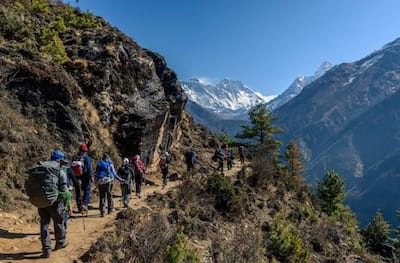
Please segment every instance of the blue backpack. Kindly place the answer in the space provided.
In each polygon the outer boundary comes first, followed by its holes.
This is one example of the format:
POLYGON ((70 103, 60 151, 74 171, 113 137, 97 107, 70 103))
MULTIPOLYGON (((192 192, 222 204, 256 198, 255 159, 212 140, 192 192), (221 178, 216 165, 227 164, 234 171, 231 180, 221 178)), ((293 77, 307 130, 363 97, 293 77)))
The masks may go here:
POLYGON ((104 160, 100 160, 102 161, 99 161, 96 167, 96 179, 98 180, 102 180, 108 177, 109 179, 110 177, 110 162, 104 160))

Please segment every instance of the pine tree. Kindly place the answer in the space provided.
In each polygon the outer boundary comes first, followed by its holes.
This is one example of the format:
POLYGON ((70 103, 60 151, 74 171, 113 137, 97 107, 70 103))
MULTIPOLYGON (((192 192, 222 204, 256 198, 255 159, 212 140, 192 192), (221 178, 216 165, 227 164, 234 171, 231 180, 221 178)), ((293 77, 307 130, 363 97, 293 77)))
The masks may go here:
POLYGON ((326 173, 322 181, 318 183, 316 191, 317 200, 319 201, 322 211, 326 212, 328 215, 332 215, 334 212, 339 210, 339 208, 343 206, 343 202, 345 195, 344 180, 335 172, 329 169, 326 173))
POLYGON ((369 249, 375 252, 377 252, 381 249, 384 242, 389 240, 390 226, 386 220, 385 220, 381 211, 382 210, 378 210, 372 220, 362 232, 365 239, 367 245, 369 249))
POLYGON ((283 178, 285 182, 286 187, 290 190, 297 189, 298 194, 302 193, 301 189, 305 190, 307 188, 304 184, 304 178, 300 176, 305 170, 303 165, 301 161, 301 154, 299 150, 295 141, 290 141, 286 149, 285 154, 286 164, 283 168, 281 173, 283 178))
POLYGON ((270 112, 272 111, 267 109, 266 105, 262 103, 263 104, 258 104, 252 108, 249 112, 249 116, 252 126, 241 125, 242 129, 242 134, 237 135, 236 137, 241 138, 250 139, 257 138, 257 141, 261 144, 268 142, 275 142, 272 137, 277 133, 282 132, 282 129, 274 125, 272 125, 272 121, 276 120, 278 118, 270 112))
POLYGON ((288 172, 291 177, 298 176, 300 176, 305 170, 303 165, 300 159, 301 158, 301 154, 297 145, 295 141, 290 141, 286 149, 285 153, 286 163, 287 163, 286 168, 288 172))

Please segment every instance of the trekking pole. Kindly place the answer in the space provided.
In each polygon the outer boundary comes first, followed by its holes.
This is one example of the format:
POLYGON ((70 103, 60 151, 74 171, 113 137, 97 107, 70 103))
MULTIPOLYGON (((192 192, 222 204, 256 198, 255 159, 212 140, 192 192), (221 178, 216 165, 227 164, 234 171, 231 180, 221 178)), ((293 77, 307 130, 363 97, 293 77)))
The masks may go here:
POLYGON ((85 227, 85 222, 84 218, 86 218, 82 215, 83 231, 84 229, 84 232, 86 228, 85 227))

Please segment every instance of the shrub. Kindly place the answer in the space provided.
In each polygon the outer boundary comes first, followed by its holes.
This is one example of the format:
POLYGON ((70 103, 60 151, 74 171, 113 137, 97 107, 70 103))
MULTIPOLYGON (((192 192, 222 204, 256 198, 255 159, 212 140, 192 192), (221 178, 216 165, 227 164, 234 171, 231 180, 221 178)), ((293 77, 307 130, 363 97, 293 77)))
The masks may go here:
POLYGON ((88 28, 95 28, 100 26, 100 22, 99 21, 93 14, 89 13, 82 13, 80 14, 77 9, 74 9, 70 6, 68 5, 63 8, 58 10, 58 15, 62 16, 66 27, 83 28, 81 29, 88 28))
POLYGON ((196 251, 188 248, 187 245, 184 234, 183 233, 183 227, 179 227, 174 239, 173 242, 166 247, 165 255, 164 260, 165 263, 176 263, 191 262, 195 263, 200 261, 199 257, 196 251))
POLYGON ((240 189, 232 184, 229 178, 223 176, 219 174, 215 174, 209 178, 207 182, 207 188, 208 192, 215 194, 215 207, 218 211, 227 213, 230 212, 237 212, 240 207, 240 189))
POLYGON ((31 0, 30 3, 30 10, 35 13, 43 13, 47 14, 50 13, 50 8, 49 1, 47 0, 31 0))
POLYGON ((65 50, 65 47, 57 32, 52 29, 51 29, 44 27, 39 30, 36 33, 39 44, 41 46, 40 50, 45 58, 60 64, 64 63, 68 58, 67 54, 65 50))
POLYGON ((283 262, 309 262, 309 252, 305 245, 296 228, 286 219, 282 213, 275 218, 275 220, 266 236, 266 241, 267 253, 271 258, 275 257, 276 258, 283 262))
POLYGON ((238 224, 233 230, 234 234, 232 238, 227 239, 225 235, 217 234, 213 239, 211 248, 213 256, 216 262, 256 262, 258 263, 267 262, 265 256, 265 249, 263 245, 263 239, 262 232, 259 227, 255 226, 252 224, 238 224))
POLYGON ((28 34, 27 29, 22 15, 17 6, 13 7, 1 7, 0 12, 0 34, 7 39, 10 39, 20 41, 28 34))

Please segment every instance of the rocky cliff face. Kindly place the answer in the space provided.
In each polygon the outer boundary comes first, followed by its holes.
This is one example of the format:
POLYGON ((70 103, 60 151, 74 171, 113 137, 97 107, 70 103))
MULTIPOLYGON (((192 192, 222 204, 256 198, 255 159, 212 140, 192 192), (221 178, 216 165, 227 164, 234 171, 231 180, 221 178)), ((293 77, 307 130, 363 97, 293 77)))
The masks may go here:
MULTIPOLYGON (((18 39, 7 35, 2 24, 0 47, 0 82, 2 121, 2 135, 0 139, 0 148, 2 152, 0 163, 4 163, 13 154, 18 162, 9 165, 7 172, 3 173, 0 180, 10 188, 21 187, 23 168, 34 161, 48 157, 52 149, 60 148, 72 156, 81 142, 87 142, 92 156, 96 160, 105 152, 109 153, 118 164, 121 157, 139 154, 150 165, 160 150, 168 149, 176 136, 183 109, 187 100, 174 72, 168 68, 164 58, 154 52, 142 48, 131 39, 99 18, 92 17, 93 26, 79 27, 72 26, 60 31, 55 31, 67 56, 61 63, 43 54, 42 47, 38 41, 36 48, 26 48, 26 38, 18 39), (20 138, 11 136, 12 131, 5 131, 9 128, 19 132, 20 138), (42 144, 41 149, 32 149, 42 144)), ((36 34, 66 12, 62 4, 48 4, 49 12, 32 9, 28 4, 17 7, 26 10, 25 20, 30 21, 27 25, 28 30, 33 30, 33 39, 37 39, 36 34)), ((14 7, 5 4, 0 6, 3 15, 13 16, 14 7)), ((79 12, 68 7, 76 17, 82 16, 79 12)))

